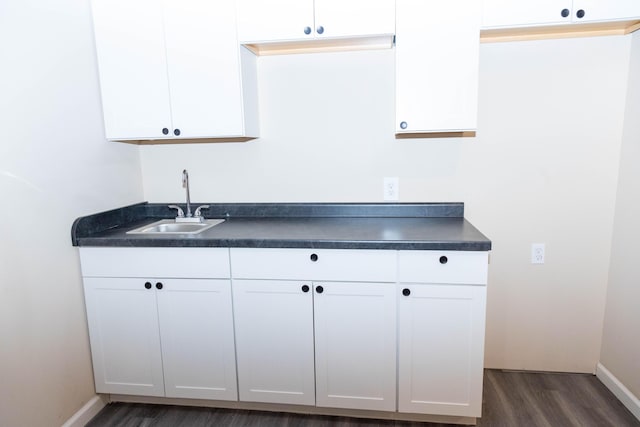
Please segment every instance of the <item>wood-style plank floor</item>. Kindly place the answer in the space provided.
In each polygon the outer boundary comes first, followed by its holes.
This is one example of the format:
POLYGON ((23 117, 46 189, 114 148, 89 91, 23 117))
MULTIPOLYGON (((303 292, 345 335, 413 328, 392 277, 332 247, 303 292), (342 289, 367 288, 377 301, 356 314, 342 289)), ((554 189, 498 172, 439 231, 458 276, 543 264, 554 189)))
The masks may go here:
MULTIPOLYGON (((640 423, 594 375, 518 372, 486 370, 484 380, 483 415, 478 421, 478 427, 609 427, 640 427, 640 423)), ((92 427, 206 427, 210 426, 223 427, 327 427, 331 426, 352 427, 419 427, 442 427, 446 425, 441 424, 383 421, 338 417, 205 408, 121 403, 112 403, 103 409, 87 426, 92 427)))

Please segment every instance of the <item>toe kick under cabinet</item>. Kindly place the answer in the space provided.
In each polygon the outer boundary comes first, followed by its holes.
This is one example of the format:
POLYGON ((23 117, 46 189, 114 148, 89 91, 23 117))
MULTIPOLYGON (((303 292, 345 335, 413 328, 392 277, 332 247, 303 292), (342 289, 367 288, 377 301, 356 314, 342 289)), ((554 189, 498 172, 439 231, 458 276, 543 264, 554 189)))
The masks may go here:
POLYGON ((412 417, 417 414, 470 418, 481 416, 485 313, 488 252, 446 251, 331 249, 203 248, 102 248, 80 247, 80 251, 96 387, 98 393, 214 400, 263 405, 281 405, 284 411, 292 405, 304 405, 319 413, 343 410, 383 412, 412 417))

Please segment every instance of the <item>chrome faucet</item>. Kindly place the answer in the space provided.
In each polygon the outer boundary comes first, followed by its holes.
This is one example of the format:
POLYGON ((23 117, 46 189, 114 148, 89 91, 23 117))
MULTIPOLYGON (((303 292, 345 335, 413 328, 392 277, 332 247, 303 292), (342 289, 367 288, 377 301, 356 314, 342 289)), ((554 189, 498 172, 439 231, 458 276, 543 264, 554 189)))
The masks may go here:
POLYGON ((193 216, 191 210, 190 195, 189 178, 187 170, 185 170, 187 169, 183 170, 182 179, 182 185, 186 190, 186 210, 187 208, 186 216, 187 218, 191 218, 193 216))
POLYGON ((202 205, 198 207, 195 211, 195 216, 191 211, 190 191, 189 182, 189 178, 187 170, 185 168, 182 175, 182 185, 186 190, 186 215, 180 206, 174 205, 169 205, 169 208, 177 209, 177 215, 175 219, 176 222, 204 222, 204 217, 201 212, 204 208, 205 209, 209 208, 209 205, 202 205))

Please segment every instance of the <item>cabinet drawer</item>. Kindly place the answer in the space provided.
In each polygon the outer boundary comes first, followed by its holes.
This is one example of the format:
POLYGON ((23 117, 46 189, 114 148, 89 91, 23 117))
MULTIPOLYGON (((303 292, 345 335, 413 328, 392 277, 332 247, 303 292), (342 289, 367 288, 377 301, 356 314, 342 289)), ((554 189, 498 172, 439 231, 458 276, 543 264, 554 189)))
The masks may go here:
POLYGON ((400 251, 398 256, 399 274, 399 282, 406 282, 439 283, 446 284, 471 284, 486 285, 488 268, 488 252, 442 251, 400 251))
POLYGON ((81 247, 80 252, 82 274, 86 277, 146 277, 179 278, 230 278, 229 256, 227 248, 98 248, 81 247))
POLYGON ((231 248, 230 252, 233 277, 247 279, 319 280, 396 282, 397 260, 397 251, 371 250, 296 249, 231 248))

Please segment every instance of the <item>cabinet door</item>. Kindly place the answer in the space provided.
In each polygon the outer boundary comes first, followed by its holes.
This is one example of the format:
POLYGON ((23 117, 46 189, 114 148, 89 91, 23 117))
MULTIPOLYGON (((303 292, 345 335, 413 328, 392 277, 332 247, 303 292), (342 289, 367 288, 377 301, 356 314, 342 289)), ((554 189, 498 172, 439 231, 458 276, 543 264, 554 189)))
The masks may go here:
POLYGON ((152 396, 164 396, 163 373, 155 289, 145 289, 145 281, 141 279, 99 278, 84 278, 86 304, 96 389, 97 393, 130 394, 152 396))
POLYGON ((477 417, 481 416, 484 341, 486 287, 478 286, 398 284, 398 317, 399 397, 398 408, 400 412, 477 417))
POLYGON ((396 133, 447 132, 469 131, 476 128, 477 110, 480 2, 473 0, 397 0, 396 5, 396 133))
POLYGON ((238 0, 238 36, 241 43, 271 41, 296 40, 314 37, 314 0, 238 0), (308 34, 304 31, 308 28, 308 34))
POLYGON ((574 22, 583 22, 606 21, 632 19, 636 19, 640 18, 640 1, 636 0, 574 0, 573 18, 574 22), (584 14, 583 18, 579 18, 575 15, 579 10, 583 10, 584 14))
POLYGON ((391 35, 395 33, 395 0, 315 0, 315 35, 319 37, 339 37, 358 36, 379 35, 386 34, 391 35), (322 26, 322 32, 318 31, 322 26))
POLYGON ((166 47, 171 100, 172 124, 171 137, 176 129, 180 131, 180 138, 238 136, 243 134, 240 56, 236 37, 235 4, 232 0, 165 0, 164 14, 166 47))
POLYGON ((166 397, 226 400, 237 400, 235 357, 230 280, 162 279, 162 290, 157 290, 158 314, 160 326, 166 397))
POLYGON ((92 4, 94 25, 106 137, 110 139, 126 139, 159 138, 164 137, 162 130, 172 128, 164 37, 162 3, 155 0, 94 0, 92 4))
POLYGON ((523 1, 501 0, 484 0, 483 7, 482 28, 491 28, 529 26, 570 23, 572 14, 572 0, 529 0, 523 1))
POLYGON ((317 406, 340 408, 392 411, 396 411, 396 310, 395 285, 376 283, 323 282, 314 284, 314 298, 316 365, 316 396, 317 406))
POLYGON ((233 280, 234 313, 238 371, 239 393, 241 401, 311 405, 315 405, 314 374, 313 310, 311 283, 290 281, 233 280))

